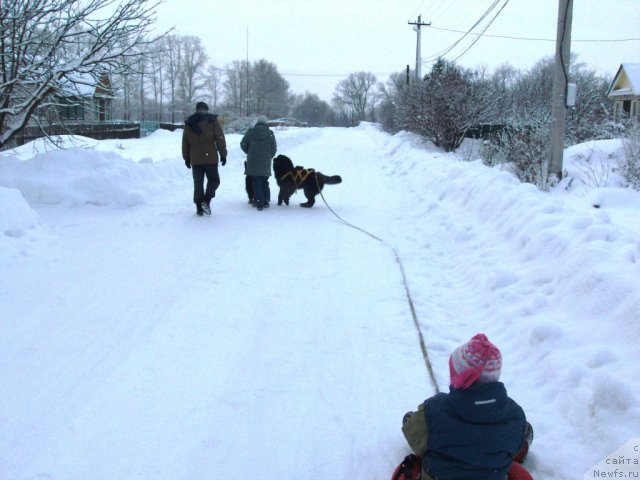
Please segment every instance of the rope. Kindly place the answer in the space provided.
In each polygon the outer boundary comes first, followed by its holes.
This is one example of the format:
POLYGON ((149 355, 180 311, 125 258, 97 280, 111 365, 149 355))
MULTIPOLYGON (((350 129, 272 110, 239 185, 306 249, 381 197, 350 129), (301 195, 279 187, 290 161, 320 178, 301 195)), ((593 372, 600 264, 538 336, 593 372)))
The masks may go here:
POLYGON ((408 282, 403 264, 397 251, 394 247, 384 240, 369 232, 359 227, 348 222, 338 215, 328 204, 322 192, 316 174, 315 178, 317 187, 323 201, 332 214, 347 226, 359 231, 377 241, 383 244, 392 250, 401 273, 402 281, 414 324, 418 334, 419 342, 423 357, 431 382, 435 389, 436 393, 440 392, 439 388, 429 356, 425 341, 420 326, 413 300, 409 289, 408 282))

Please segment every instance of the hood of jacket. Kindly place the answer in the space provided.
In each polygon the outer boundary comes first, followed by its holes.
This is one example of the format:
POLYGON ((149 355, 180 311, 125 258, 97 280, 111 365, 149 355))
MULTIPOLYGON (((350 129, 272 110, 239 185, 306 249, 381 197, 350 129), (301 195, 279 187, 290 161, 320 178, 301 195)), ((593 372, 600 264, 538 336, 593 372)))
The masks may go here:
POLYGON ((272 133, 267 124, 263 123, 257 123, 252 129, 252 138, 260 140, 265 139, 269 137, 272 133))
POLYGON ((188 117, 185 122, 186 126, 192 130, 196 134, 202 134, 202 130, 199 125, 202 121, 206 121, 208 123, 213 123, 217 119, 218 115, 214 114, 206 113, 195 113, 188 117))

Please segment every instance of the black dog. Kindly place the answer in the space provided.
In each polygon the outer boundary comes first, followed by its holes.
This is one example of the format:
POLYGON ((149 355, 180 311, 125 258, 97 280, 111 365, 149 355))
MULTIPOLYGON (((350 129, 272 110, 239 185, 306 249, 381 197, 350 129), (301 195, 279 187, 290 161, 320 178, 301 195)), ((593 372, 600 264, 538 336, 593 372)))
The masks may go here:
POLYGON ((298 189, 303 189, 307 202, 300 204, 301 207, 311 208, 315 202, 315 197, 323 188, 325 184, 338 184, 343 181, 339 175, 327 176, 312 169, 306 169, 300 166, 294 166, 292 160, 284 155, 279 155, 273 159, 273 169, 277 183, 280 188, 278 196, 278 205, 282 205, 283 201, 288 206, 290 197, 298 189))

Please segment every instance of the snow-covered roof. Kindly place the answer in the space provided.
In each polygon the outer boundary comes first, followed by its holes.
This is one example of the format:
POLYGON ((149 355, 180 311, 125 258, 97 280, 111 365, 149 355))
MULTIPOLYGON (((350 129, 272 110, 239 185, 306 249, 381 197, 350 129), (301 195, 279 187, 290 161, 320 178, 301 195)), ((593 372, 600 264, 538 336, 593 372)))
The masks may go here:
POLYGON ((87 97, 96 96, 111 96, 111 85, 109 77, 107 74, 102 74, 98 80, 92 75, 87 73, 74 73, 67 76, 62 82, 66 91, 70 95, 79 95, 87 97))
POLYGON ((640 63, 622 63, 611 84, 608 94, 609 97, 626 96, 631 95, 636 96, 640 96, 640 63))

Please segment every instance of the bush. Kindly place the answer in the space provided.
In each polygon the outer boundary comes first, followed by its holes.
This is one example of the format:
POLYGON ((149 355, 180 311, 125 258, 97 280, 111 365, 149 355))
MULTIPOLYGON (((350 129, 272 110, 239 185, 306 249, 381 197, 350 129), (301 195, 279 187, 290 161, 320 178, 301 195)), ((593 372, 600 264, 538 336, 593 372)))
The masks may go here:
POLYGON ((255 125, 257 118, 256 116, 250 117, 243 117, 232 114, 226 114, 220 116, 224 118, 222 124, 225 134, 244 134, 251 128, 255 125))
POLYGON ((631 188, 636 190, 640 190, 640 121, 633 121, 625 136, 622 140, 623 150, 623 155, 619 162, 619 170, 621 174, 626 180, 631 188))
POLYGON ((522 182, 535 184, 542 190, 547 190, 549 186, 548 172, 550 133, 550 126, 546 123, 537 125, 512 127, 504 130, 492 140, 485 142, 481 150, 481 158, 486 165, 492 166, 500 164, 504 165, 516 175, 522 182))

